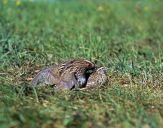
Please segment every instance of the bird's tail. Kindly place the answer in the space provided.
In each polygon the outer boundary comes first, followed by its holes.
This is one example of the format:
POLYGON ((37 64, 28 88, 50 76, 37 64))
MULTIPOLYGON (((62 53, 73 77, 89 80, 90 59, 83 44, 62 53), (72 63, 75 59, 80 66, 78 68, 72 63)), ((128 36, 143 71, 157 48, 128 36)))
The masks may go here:
POLYGON ((33 87, 35 87, 41 85, 40 82, 41 84, 41 78, 42 80, 41 76, 42 77, 41 73, 39 72, 33 79, 31 83, 33 87))
POLYGON ((33 79, 32 82, 32 86, 37 87, 35 86, 40 86, 53 85, 59 82, 58 81, 58 80, 56 76, 55 77, 51 69, 49 68, 45 69, 44 69, 39 72, 33 79))

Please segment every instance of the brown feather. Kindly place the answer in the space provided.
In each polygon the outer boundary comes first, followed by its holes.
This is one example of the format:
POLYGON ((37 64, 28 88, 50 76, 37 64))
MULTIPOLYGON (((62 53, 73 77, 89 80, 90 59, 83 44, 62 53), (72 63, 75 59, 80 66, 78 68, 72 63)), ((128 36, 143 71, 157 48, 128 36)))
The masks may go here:
POLYGON ((87 78, 85 78, 86 76, 86 72, 89 70, 93 70, 95 67, 95 65, 91 62, 87 60, 83 59, 73 59, 75 60, 70 60, 63 63, 57 65, 53 65, 42 70, 36 75, 32 81, 32 85, 34 86, 43 85, 55 85, 59 87, 60 88, 66 88, 70 89, 74 87, 76 85, 80 85, 80 87, 83 87, 86 83, 87 78), (85 81, 81 81, 84 79, 86 79, 85 81))
POLYGON ((104 67, 100 67, 98 68, 97 68, 95 72, 92 73, 88 79, 86 86, 87 90, 89 88, 94 88, 99 87, 105 84, 108 80, 106 70, 108 70, 104 67))

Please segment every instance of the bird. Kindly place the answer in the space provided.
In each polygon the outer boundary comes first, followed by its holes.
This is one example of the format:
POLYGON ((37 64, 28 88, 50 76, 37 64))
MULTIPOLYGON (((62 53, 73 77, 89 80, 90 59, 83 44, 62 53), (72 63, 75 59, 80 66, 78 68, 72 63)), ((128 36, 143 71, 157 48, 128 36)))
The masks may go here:
POLYGON ((107 73, 107 68, 105 67, 98 67, 89 77, 87 81, 87 83, 84 89, 88 89, 100 87, 104 85, 108 80, 107 73))
POLYGON ((88 60, 84 59, 72 59, 70 60, 69 60, 59 64, 55 64, 51 66, 47 67, 42 70, 34 77, 32 81, 32 85, 35 87, 38 86, 55 85, 56 88, 59 89, 70 89, 70 90, 74 88, 82 88, 86 86, 86 83, 89 76, 95 69, 95 64, 92 62, 88 60))

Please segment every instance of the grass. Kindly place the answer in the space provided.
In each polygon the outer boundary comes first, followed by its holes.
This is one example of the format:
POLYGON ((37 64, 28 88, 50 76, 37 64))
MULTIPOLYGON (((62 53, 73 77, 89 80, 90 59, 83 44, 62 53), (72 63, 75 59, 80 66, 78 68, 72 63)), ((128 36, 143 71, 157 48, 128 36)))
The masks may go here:
POLYGON ((141 128, 161 128, 163 125, 163 38, 163 12, 162 8, 163 2, 160 0, 154 0, 130 1, 126 0, 122 1, 105 0, 101 1, 88 1, 84 0, 74 1, 72 0, 68 2, 64 1, 57 1, 53 3, 41 2, 33 2, 21 1, 20 5, 11 0, 6 3, 0 2, 0 97, 0 128, 15 127, 41 127, 45 128, 52 127, 60 128, 65 127, 74 128, 78 127, 85 128, 121 127, 128 128, 132 127, 141 128), (109 68, 108 73, 109 82, 105 87, 97 90, 61 92, 57 92, 50 87, 38 88, 35 90, 30 87, 30 80, 36 73, 36 71, 48 65, 72 58, 82 58, 80 57, 94 61, 100 65, 104 65, 109 68))

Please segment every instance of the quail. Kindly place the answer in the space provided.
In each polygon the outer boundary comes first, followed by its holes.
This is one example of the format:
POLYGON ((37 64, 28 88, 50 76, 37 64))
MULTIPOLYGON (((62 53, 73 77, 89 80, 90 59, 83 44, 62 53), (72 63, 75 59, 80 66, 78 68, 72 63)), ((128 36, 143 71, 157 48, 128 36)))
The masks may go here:
POLYGON ((82 88, 86 86, 86 83, 89 76, 94 70, 95 68, 95 64, 87 60, 83 59, 73 59, 57 65, 53 65, 42 70, 36 75, 32 81, 32 85, 34 86, 43 85, 55 85, 56 88, 63 89, 71 89, 75 87, 76 88, 82 88))
POLYGON ((87 81, 86 87, 85 88, 87 89, 100 87, 105 84, 108 80, 107 75, 107 68, 105 67, 99 67, 96 69, 97 70, 93 72, 89 77, 87 81))

